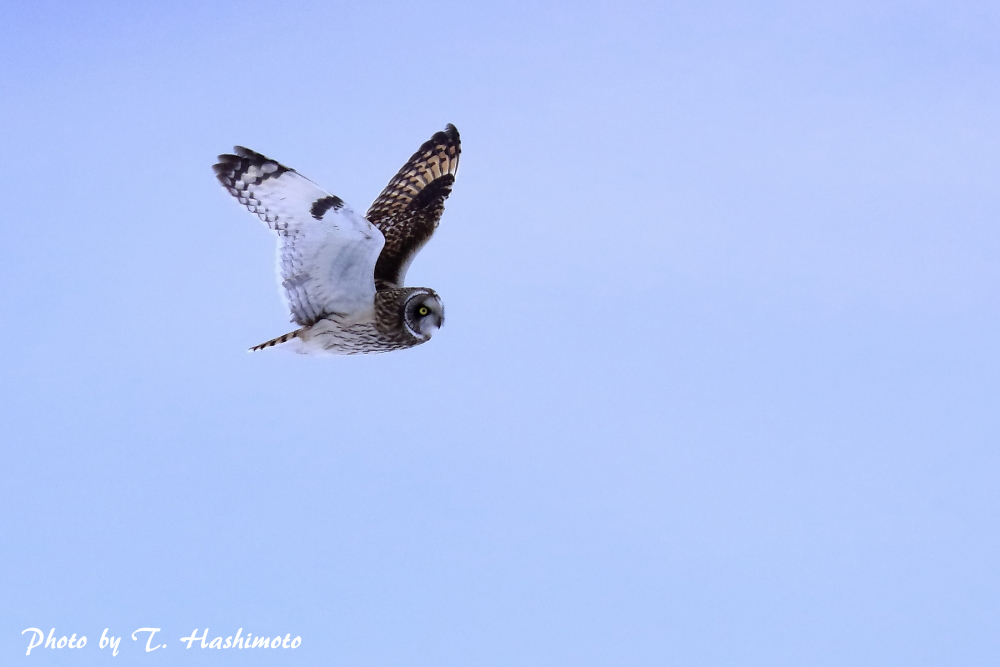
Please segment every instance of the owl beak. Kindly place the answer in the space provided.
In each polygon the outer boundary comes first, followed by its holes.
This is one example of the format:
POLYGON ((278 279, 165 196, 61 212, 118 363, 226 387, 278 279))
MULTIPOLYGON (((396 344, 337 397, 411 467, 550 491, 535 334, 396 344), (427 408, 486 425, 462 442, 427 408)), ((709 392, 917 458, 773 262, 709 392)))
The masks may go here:
POLYGON ((437 327, 440 329, 443 325, 444 319, 444 315, 443 310, 437 317, 437 327))

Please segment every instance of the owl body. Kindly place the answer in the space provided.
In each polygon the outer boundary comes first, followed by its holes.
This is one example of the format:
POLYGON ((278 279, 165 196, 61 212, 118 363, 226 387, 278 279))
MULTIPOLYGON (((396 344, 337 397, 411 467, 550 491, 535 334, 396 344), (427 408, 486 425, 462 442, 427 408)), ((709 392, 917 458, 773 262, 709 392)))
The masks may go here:
POLYGON ((249 149, 237 146, 232 154, 222 154, 214 167, 218 180, 237 199, 278 235, 278 276, 283 295, 298 329, 251 348, 251 352, 279 345, 303 354, 359 354, 388 352, 425 343, 443 325, 444 311, 440 298, 431 288, 403 288, 406 270, 421 247, 429 240, 439 221, 457 171, 460 148, 459 134, 450 124, 422 145, 380 194, 364 217, 357 215, 343 201, 287 167, 249 149))
POLYGON ((334 353, 347 355, 381 353, 412 347, 427 342, 442 324, 444 319, 443 306, 435 292, 427 288, 391 288, 376 292, 371 319, 358 322, 344 322, 335 317, 323 317, 311 325, 251 348, 255 350, 281 345, 302 354, 334 353), (421 307, 431 312, 424 316, 420 316, 421 307))

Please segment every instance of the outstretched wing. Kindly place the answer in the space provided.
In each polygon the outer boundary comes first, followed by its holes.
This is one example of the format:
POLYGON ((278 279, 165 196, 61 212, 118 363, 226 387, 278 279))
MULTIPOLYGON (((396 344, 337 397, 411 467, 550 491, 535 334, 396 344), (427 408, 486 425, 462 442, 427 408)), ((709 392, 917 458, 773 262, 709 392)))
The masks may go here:
POLYGON ((393 178, 368 210, 366 217, 379 228, 385 238, 385 245, 377 261, 374 273, 375 281, 379 289, 402 287, 408 266, 418 251, 430 238, 437 226, 444 208, 444 202, 450 193, 456 174, 461 150, 459 132, 449 123, 443 132, 438 132, 417 151, 393 178))
POLYGON ((359 320, 373 313, 375 292, 374 267, 385 240, 377 228, 347 207, 341 199, 328 193, 298 173, 252 150, 236 146, 233 154, 222 154, 214 168, 217 178, 229 192, 277 233, 279 238, 278 273, 294 322, 304 326, 311 325, 323 316, 334 316, 346 323, 359 320))

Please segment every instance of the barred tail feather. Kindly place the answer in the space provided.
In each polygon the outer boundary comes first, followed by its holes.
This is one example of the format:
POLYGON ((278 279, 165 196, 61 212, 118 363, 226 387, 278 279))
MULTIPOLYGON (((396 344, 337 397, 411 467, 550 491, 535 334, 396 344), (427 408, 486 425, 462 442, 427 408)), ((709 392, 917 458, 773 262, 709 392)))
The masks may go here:
POLYGON ((249 349, 250 352, 258 351, 285 343, 294 338, 297 338, 302 330, 298 329, 258 345, 254 346, 249 349))

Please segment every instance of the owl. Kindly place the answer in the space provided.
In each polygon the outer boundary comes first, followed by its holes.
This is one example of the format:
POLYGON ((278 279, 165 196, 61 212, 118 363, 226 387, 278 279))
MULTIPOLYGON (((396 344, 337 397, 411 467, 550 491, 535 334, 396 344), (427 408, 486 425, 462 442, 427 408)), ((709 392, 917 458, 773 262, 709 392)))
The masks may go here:
POLYGON ((444 322, 444 307, 436 291, 426 287, 404 287, 404 277, 412 260, 437 227, 455 178, 461 153, 459 132, 451 123, 420 147, 387 185, 362 218, 339 198, 291 169, 247 148, 236 146, 233 154, 220 155, 213 171, 225 189, 278 235, 277 270, 280 287, 297 329, 249 349, 255 351, 280 346, 305 354, 349 354, 382 353, 426 343, 444 322))

